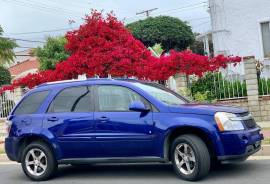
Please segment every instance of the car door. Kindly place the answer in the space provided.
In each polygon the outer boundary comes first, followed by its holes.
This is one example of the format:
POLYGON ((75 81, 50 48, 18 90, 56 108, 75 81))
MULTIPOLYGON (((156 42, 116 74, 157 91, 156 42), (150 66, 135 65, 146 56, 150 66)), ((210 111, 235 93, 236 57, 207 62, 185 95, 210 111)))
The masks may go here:
POLYGON ((151 104, 139 94, 128 88, 114 85, 97 85, 95 88, 96 104, 94 116, 96 123, 96 139, 100 153, 99 157, 125 157, 146 156, 150 156, 154 155, 154 141, 152 111, 146 112, 137 112, 129 110, 129 103, 136 101, 140 101, 142 102, 151 109, 151 104))
POLYGON ((60 91, 52 101, 48 109, 44 119, 45 123, 44 124, 54 135, 58 141, 64 158, 72 158, 93 157, 93 149, 96 149, 93 145, 95 128, 95 124, 93 118, 93 108, 94 106, 92 100, 92 87, 88 86, 80 86, 76 87, 69 87, 64 89, 60 91))

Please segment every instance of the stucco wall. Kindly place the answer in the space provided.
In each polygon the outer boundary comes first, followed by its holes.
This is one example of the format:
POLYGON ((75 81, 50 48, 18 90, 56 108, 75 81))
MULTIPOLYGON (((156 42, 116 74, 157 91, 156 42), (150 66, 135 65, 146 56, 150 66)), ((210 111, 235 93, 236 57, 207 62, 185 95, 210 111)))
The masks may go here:
POLYGON ((213 32, 213 36, 214 48, 217 54, 220 51, 228 51, 227 54, 230 55, 248 56, 252 55, 259 59, 264 59, 263 54, 261 41, 260 24, 258 24, 262 21, 270 20, 270 15, 269 11, 270 5, 270 0, 209 0, 211 19, 213 32))

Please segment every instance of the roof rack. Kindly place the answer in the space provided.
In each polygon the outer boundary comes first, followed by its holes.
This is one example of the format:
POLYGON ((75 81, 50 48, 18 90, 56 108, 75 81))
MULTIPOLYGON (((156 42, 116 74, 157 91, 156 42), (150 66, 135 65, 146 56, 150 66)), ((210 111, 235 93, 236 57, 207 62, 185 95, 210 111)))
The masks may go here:
POLYGON ((85 80, 79 79, 72 79, 70 80, 64 80, 58 81, 48 82, 38 85, 38 87, 47 85, 56 84, 67 83, 72 82, 83 81, 85 80))
POLYGON ((87 78, 86 75, 82 75, 78 76, 78 79, 64 80, 58 81, 48 82, 38 85, 37 87, 49 85, 54 84, 59 84, 72 82, 76 82, 90 80, 102 80, 106 79, 111 80, 135 80, 138 78, 134 77, 116 77, 114 78, 109 74, 107 78, 101 78, 97 75, 94 76, 96 77, 91 78, 87 78))

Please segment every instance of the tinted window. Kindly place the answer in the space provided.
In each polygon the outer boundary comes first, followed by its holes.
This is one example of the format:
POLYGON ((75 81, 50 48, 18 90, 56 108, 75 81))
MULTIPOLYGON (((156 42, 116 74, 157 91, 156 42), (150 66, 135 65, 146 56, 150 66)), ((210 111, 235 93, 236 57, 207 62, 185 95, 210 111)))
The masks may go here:
POLYGON ((67 88, 62 91, 58 94, 50 105, 48 112, 88 112, 92 111, 91 108, 91 95, 90 88, 85 86, 81 87, 75 87, 67 88))
POLYGON ((46 97, 48 96, 49 92, 50 91, 42 91, 40 92, 36 92, 31 94, 25 98, 23 100, 16 109, 14 113, 15 115, 26 114, 31 114, 36 112, 46 97))
POLYGON ((170 105, 179 105, 187 103, 187 102, 178 95, 168 89, 164 88, 161 88, 160 86, 150 83, 146 84, 148 83, 142 84, 144 83, 132 83, 135 85, 148 93, 158 100, 165 104, 170 105))
POLYGON ((144 103, 149 109, 150 105, 145 99, 135 92, 127 88, 119 86, 105 85, 103 86, 99 86, 98 89, 99 111, 129 111, 129 107, 130 103, 136 101, 140 101, 144 103))

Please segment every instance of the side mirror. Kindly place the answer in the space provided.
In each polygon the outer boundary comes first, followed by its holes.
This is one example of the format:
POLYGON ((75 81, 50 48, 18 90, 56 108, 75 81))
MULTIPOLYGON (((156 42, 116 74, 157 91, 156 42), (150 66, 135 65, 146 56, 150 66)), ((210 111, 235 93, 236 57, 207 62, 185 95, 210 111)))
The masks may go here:
POLYGON ((132 102, 129 106, 129 110, 133 111, 144 112, 149 111, 149 110, 142 102, 138 101, 136 101, 132 102))

